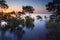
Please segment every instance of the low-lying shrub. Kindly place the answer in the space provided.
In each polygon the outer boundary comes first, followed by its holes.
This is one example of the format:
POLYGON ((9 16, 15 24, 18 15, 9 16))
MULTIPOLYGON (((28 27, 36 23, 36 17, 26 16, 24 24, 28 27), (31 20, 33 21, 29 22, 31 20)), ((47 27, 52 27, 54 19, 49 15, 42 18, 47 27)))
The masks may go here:
POLYGON ((57 23, 49 22, 46 24, 46 28, 57 28, 57 23))

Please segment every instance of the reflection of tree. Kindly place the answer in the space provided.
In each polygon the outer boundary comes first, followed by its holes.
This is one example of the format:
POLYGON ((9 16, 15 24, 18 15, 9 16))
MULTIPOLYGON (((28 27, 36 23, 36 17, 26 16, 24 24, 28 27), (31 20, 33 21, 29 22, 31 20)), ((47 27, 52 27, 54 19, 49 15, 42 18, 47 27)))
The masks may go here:
MULTIPOLYGON (((23 35, 25 32, 22 28, 18 27, 16 28, 10 28, 9 32, 14 34, 14 38, 13 38, 14 40, 16 36, 17 38, 17 40, 21 40, 23 35), (13 29, 13 30, 12 31, 12 29, 13 29)), ((0 40, 11 40, 12 38, 8 36, 7 38, 5 35, 5 33, 8 32, 7 29, 2 29, 1 31, 0 29, 1 33, 1 39, 0 40)))
POLYGON ((32 23, 28 23, 27 22, 26 27, 29 28, 33 29, 34 28, 34 24, 32 23))
POLYGON ((48 23, 48 25, 46 26, 48 30, 49 33, 47 35, 47 40, 60 40, 60 36, 58 35, 60 35, 60 31, 58 30, 60 30, 57 24, 52 22, 53 23, 48 23))
POLYGON ((34 26, 34 19, 29 16, 26 16, 25 19, 26 19, 25 24, 27 28, 32 28, 33 30, 34 26))
POLYGON ((17 40, 21 40, 23 35, 25 32, 22 28, 18 27, 20 28, 14 29, 12 29, 14 30, 10 32, 12 32, 16 35, 14 36, 17 37, 17 40))
POLYGON ((4 40, 4 35, 6 31, 2 30, 1 36, 2 34, 2 40, 4 40))
POLYGON ((5 37, 5 35, 6 29, 2 30, 0 30, 1 34, 0 40, 11 40, 11 38, 9 37, 5 37))
POLYGON ((47 39, 45 40, 60 40, 60 33, 50 32, 46 35, 46 37, 47 39))
POLYGON ((47 40, 56 40, 56 38, 55 34, 52 33, 54 32, 51 32, 47 34, 47 40))

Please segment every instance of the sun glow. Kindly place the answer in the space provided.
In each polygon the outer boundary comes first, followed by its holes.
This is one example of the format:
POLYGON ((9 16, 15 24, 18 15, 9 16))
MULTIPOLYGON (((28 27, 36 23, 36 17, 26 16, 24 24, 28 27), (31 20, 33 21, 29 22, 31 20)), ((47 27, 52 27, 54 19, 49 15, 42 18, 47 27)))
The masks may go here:
POLYGON ((9 9, 8 9, 4 9, 3 12, 5 13, 9 13, 13 11, 9 9))

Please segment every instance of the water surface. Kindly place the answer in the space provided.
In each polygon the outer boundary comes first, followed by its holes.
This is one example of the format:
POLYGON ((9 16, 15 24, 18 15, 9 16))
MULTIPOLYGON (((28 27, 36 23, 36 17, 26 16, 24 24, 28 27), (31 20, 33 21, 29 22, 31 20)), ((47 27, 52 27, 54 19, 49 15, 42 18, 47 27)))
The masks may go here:
POLYGON ((5 40, 3 39, 8 40, 46 40, 46 35, 48 31, 46 28, 46 23, 49 21, 46 19, 44 19, 44 16, 47 16, 49 20, 49 16, 52 14, 30 14, 32 15, 30 16, 35 18, 34 25, 35 26, 27 27, 26 26, 19 31, 18 30, 15 32, 10 32, 9 30, 5 31, 1 30, 3 31, 0 31, 0 40, 5 40), (37 20, 36 16, 38 15, 42 16, 43 20, 42 21, 38 20, 37 20))

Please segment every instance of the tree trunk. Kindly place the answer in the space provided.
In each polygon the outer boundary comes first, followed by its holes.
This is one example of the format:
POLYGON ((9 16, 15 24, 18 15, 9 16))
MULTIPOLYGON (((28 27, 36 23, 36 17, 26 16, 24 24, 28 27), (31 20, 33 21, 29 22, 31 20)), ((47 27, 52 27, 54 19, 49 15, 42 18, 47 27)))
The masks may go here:
POLYGON ((29 12, 29 16, 32 16, 30 14, 29 12))

